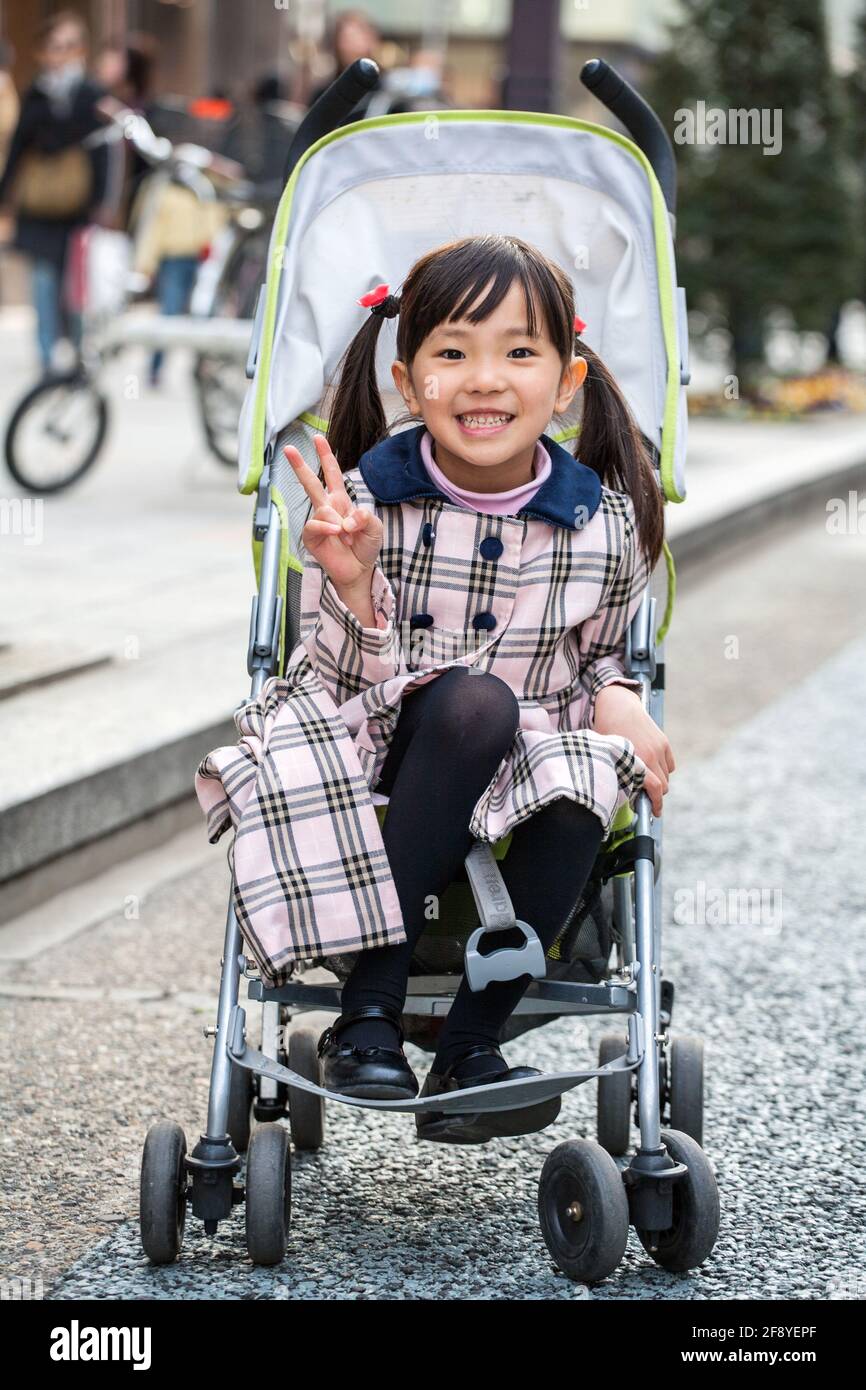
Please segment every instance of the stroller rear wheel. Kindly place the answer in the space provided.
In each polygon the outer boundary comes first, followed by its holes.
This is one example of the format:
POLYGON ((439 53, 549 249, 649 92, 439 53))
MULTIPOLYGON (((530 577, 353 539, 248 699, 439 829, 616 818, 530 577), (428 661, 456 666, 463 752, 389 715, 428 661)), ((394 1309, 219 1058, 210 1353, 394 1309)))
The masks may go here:
POLYGON ((253 1075, 249 1069, 233 1065, 231 1073, 228 1122, 228 1132, 237 1154, 246 1152, 249 1144, 251 1129, 251 1107, 254 1097, 254 1086, 253 1075))
MULTIPOLYGON (((321 1147, 324 1139, 325 1105, 323 1098, 299 1089, 288 1087, 289 1117, 292 1141, 297 1150, 314 1151, 321 1147)), ((288 1059, 288 1068, 314 1084, 321 1085, 321 1066, 317 1050, 317 1037, 313 1029, 306 1028, 293 1031, 289 1036, 288 1059)))
POLYGON ((688 1134, 700 1146, 703 1141, 703 1040, 690 1034, 671 1037, 669 1060, 669 1096, 671 1129, 688 1134))
POLYGON ((674 1163, 686 1164, 688 1171, 672 1185, 673 1224, 667 1231, 652 1233, 636 1228, 642 1245, 659 1265, 671 1272, 682 1272, 699 1267, 712 1251, 718 1235, 720 1219, 719 1195, 714 1173, 706 1154, 691 1136, 676 1130, 663 1130, 660 1137, 674 1163))
MULTIPOLYGON (((625 1154, 629 1150, 630 1136, 630 1118, 632 1094, 632 1077, 629 1071, 619 1071, 598 1079, 597 1100, 597 1131, 599 1144, 610 1154, 616 1156, 625 1154)), ((627 1038, 620 1034, 608 1033, 602 1036, 599 1047, 599 1068, 627 1052, 627 1038)))
POLYGON ((579 1139, 562 1142, 548 1156, 540 1175, 538 1205, 542 1233, 554 1262, 570 1279, 587 1284, 604 1279, 619 1266, 626 1248, 629 1228, 628 1201, 620 1172, 613 1158, 601 1146, 590 1140, 579 1139))
POLYGON ((291 1158, 289 1132, 278 1123, 258 1126, 252 1134, 247 1155, 245 1197, 247 1249, 252 1262, 257 1265, 271 1266, 280 1263, 284 1257, 291 1216, 291 1158))
POLYGON ((187 1200, 187 1176, 185 1160, 187 1149, 184 1131, 176 1122, 161 1121, 152 1125, 148 1131, 143 1151, 140 1178, 140 1234, 144 1252, 154 1264, 168 1264, 175 1260, 182 1246, 185 1224, 187 1200))

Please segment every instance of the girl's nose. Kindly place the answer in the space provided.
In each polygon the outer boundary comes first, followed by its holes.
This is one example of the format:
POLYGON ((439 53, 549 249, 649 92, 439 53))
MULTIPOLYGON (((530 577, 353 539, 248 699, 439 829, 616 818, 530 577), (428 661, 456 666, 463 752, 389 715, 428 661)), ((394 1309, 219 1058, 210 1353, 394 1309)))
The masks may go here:
POLYGON ((468 391, 487 392, 505 389, 506 383, 502 369, 498 364, 494 363, 485 364, 479 363, 468 372, 463 388, 468 391))

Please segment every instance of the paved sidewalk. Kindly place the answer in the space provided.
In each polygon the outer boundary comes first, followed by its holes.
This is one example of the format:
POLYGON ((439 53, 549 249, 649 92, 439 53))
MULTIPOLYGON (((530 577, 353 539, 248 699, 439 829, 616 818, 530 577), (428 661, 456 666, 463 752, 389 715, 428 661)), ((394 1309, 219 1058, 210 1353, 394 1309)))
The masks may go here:
MULTIPOLYGON (((168 362, 165 385, 158 393, 142 385, 137 399, 129 383, 146 382, 145 355, 135 349, 113 364, 106 377, 113 421, 104 457, 70 492, 40 500, 30 535, 5 524, 0 540, 0 581, 5 600, 0 621, 0 696, 8 735, 0 752, 0 880, 5 885, 0 923, 34 903, 8 880, 191 796, 195 766, 212 747, 237 740, 231 713, 250 690, 245 661, 254 577, 251 548, 252 498, 238 494, 234 471, 213 460, 204 443, 191 387, 189 355, 179 350, 168 362)), ((806 485, 833 495, 852 472, 866 482, 866 418, 847 416, 786 425, 700 420, 692 423, 687 502, 667 507, 668 532, 676 560, 699 558, 726 529, 740 531, 765 508, 776 510, 806 485)), ((34 375, 29 309, 0 311, 0 427, 34 375)), ((4 519, 20 492, 4 474, 4 519)))

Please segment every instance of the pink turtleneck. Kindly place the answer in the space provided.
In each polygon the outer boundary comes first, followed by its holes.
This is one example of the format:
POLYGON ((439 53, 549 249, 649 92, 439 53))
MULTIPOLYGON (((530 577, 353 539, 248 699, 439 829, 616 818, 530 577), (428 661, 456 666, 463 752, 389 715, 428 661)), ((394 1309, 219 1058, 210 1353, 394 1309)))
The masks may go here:
POLYGON ((542 443, 538 440, 532 463, 533 477, 526 483, 507 491, 492 493, 482 493, 459 488, 444 475, 435 462, 432 451, 432 437, 426 429, 421 438, 420 449, 423 462, 432 480, 440 490, 456 504, 479 512, 499 515, 514 514, 529 502, 549 475, 552 467, 549 453, 542 443))

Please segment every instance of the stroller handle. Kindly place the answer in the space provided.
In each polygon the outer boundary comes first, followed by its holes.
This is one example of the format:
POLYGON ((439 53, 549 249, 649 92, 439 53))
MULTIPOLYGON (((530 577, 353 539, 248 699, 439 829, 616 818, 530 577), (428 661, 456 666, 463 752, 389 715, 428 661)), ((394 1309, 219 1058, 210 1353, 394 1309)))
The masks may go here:
POLYGON ((292 171, 306 150, 324 135, 337 128, 362 98, 379 84, 380 69, 372 59, 361 57, 348 66, 321 95, 306 114, 294 135, 288 151, 283 179, 287 182, 292 171))
POLYGON ((677 185, 675 157, 669 137, 657 114, 613 66, 602 59, 592 59, 585 63, 580 74, 581 83, 621 121, 636 144, 647 156, 657 177, 669 212, 675 215, 677 185))

